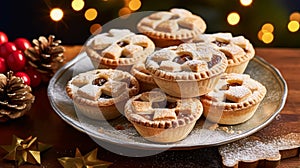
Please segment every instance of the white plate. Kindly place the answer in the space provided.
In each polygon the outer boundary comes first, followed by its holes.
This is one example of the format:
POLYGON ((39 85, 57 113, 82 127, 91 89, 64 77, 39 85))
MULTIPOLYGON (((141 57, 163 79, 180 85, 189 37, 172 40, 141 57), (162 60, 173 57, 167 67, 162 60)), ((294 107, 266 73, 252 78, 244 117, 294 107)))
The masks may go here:
POLYGON ((93 69, 93 67, 86 53, 82 53, 62 67, 53 77, 50 82, 48 88, 48 96, 51 104, 56 113, 66 122, 77 129, 84 132, 98 140, 131 148, 138 149, 154 150, 169 149, 187 149, 212 146, 224 144, 240 139, 256 132, 264 127, 271 122, 282 109, 285 103, 287 95, 287 86, 285 81, 278 70, 258 56, 255 56, 250 62, 245 72, 258 81, 267 87, 267 93, 264 99, 261 103, 253 117, 245 123, 228 127, 235 132, 232 135, 222 130, 212 130, 206 129, 207 125, 203 124, 204 119, 202 118, 198 121, 193 130, 186 139, 176 143, 162 144, 150 142, 141 137, 129 123, 124 116, 108 122, 101 122, 92 120, 76 113, 72 102, 66 94, 65 89, 66 82, 73 76, 81 72, 93 69), (115 125, 121 125, 126 129, 120 130, 115 129, 115 125))

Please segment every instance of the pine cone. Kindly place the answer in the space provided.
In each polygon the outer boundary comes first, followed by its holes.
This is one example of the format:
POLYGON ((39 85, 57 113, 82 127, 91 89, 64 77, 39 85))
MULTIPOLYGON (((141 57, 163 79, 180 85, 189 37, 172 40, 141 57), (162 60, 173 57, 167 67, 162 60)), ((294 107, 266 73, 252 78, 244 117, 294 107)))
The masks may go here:
POLYGON ((30 110, 31 106, 34 101, 35 97, 31 94, 31 87, 25 84, 23 80, 19 77, 14 76, 12 71, 11 71, 9 72, 8 72, 6 77, 4 74, 0 74, 0 122, 2 122, 6 121, 10 119, 14 119, 22 116, 28 111, 30 110))
POLYGON ((60 45, 61 41, 62 40, 56 40, 54 41, 55 36, 54 35, 50 35, 47 40, 44 36, 40 36, 38 40, 36 38, 32 41, 34 45, 34 46, 29 48, 25 50, 25 56, 27 57, 28 61, 29 64, 43 74, 48 74, 51 78, 57 70, 62 66, 65 59, 64 56, 64 51, 65 51, 64 47, 60 45))

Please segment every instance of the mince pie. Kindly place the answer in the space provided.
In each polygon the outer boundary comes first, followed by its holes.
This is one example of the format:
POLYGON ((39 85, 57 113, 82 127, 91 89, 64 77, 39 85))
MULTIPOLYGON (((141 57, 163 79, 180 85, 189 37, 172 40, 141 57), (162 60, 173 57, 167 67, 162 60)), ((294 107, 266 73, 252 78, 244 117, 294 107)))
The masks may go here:
POLYGON ((239 36, 233 37, 231 33, 216 33, 214 34, 203 34, 196 37, 193 41, 194 42, 206 42, 214 45, 214 46, 225 54, 228 60, 228 66, 226 70, 226 73, 243 73, 245 70, 250 60, 254 57, 255 53, 255 51, 252 45, 249 41, 249 40, 243 37, 244 36, 239 36))
POLYGON ((190 97, 195 97, 203 95, 214 89, 214 87, 219 79, 221 75, 225 70, 227 66, 227 60, 225 55, 221 52, 210 45, 202 43, 184 43, 177 46, 173 46, 156 51, 152 55, 148 56, 145 63, 145 67, 153 77, 156 83, 163 91, 172 96, 185 98, 190 97))
POLYGON ((140 87, 140 92, 150 91, 158 87, 155 82, 153 78, 149 72, 145 67, 145 66, 144 62, 141 62, 134 65, 133 66, 131 70, 131 74, 139 81, 140 87))
POLYGON ((265 96, 267 91, 265 87, 259 82, 251 78, 246 74, 242 74, 232 73, 228 74, 224 73, 220 79, 214 90, 205 95, 200 97, 204 110, 204 116, 209 120, 216 123, 230 125, 242 123, 250 119, 254 114, 257 108, 265 96))
POLYGON ((154 43, 145 35, 135 34, 127 29, 112 29, 105 33, 99 34, 91 38, 87 43, 86 51, 93 64, 95 68, 104 68, 119 69, 127 71, 130 71, 132 65, 144 59, 150 54, 154 51, 155 47, 154 43))
POLYGON ((123 113, 125 103, 130 97, 137 94, 139 90, 139 83, 132 75, 127 72, 111 69, 99 69, 81 73, 75 76, 67 83, 66 88, 67 95, 72 99, 76 108, 85 115, 90 118, 94 119, 103 120, 107 120, 115 118, 119 116, 123 113))
POLYGON ((162 92, 158 91, 152 91, 150 92, 145 92, 133 97, 126 103, 125 108, 125 115, 128 120, 133 124, 136 129, 138 133, 146 139, 154 142, 165 143, 177 142, 183 139, 190 133, 194 126, 196 122, 200 117, 202 115, 203 109, 202 105, 198 98, 194 98, 182 99, 173 97, 166 95, 162 92))
POLYGON ((174 8, 169 11, 161 11, 153 13, 150 15, 145 17, 138 23, 137 28, 140 32, 150 37, 154 41, 156 46, 161 47, 167 47, 173 45, 177 45, 190 40, 196 36, 203 33, 206 29, 206 24, 204 20, 199 16, 192 14, 189 10, 174 8))

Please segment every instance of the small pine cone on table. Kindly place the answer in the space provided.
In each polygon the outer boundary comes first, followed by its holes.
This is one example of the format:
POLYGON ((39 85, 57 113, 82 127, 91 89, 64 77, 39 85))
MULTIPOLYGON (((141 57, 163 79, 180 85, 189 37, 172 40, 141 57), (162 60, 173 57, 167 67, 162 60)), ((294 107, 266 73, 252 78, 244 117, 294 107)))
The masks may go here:
POLYGON ((30 92, 32 92, 31 87, 25 84, 23 80, 19 77, 14 76, 12 71, 10 71, 6 73, 8 75, 0 74, 0 122, 4 122, 9 120, 18 118, 22 116, 28 111, 30 110, 33 102, 34 102, 35 98, 33 94, 30 92))
POLYGON ((32 40, 33 46, 25 50, 25 52, 24 52, 30 66, 34 68, 42 74, 44 75, 44 79, 49 80, 54 74, 63 64, 65 60, 64 53, 65 50, 63 46, 59 45, 61 44, 61 40, 54 40, 56 36, 52 35, 51 34, 48 38, 41 36, 37 39, 32 40))

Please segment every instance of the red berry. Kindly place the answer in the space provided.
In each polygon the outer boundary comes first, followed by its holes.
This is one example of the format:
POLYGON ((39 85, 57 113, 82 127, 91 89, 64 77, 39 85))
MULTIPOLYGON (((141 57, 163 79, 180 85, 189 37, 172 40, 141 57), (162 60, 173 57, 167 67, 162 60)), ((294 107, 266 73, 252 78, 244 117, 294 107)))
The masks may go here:
POLYGON ((0 73, 3 73, 7 72, 7 67, 6 62, 4 58, 0 57, 0 73))
POLYGON ((15 46, 16 44, 17 49, 24 51, 28 48, 31 47, 31 43, 25 38, 17 38, 14 42, 15 46))
POLYGON ((4 32, 0 32, 0 44, 7 42, 8 42, 8 38, 6 34, 4 32))
POLYGON ((6 42, 0 45, 0 57, 3 57, 4 59, 8 59, 7 58, 12 52, 17 50, 17 49, 14 43, 10 42, 6 42))
POLYGON ((19 77, 25 82, 23 83, 29 86, 30 86, 31 80, 30 82, 30 77, 24 72, 18 72, 14 74, 16 75, 15 76, 19 77))
POLYGON ((22 71, 25 67, 26 63, 26 59, 22 51, 20 50, 16 50, 18 51, 14 51, 7 57, 6 62, 7 60, 7 64, 10 70, 15 71, 22 71))
POLYGON ((34 69, 29 69, 25 71, 30 78, 31 83, 31 87, 36 87, 40 85, 42 79, 41 78, 41 74, 37 71, 34 69))

